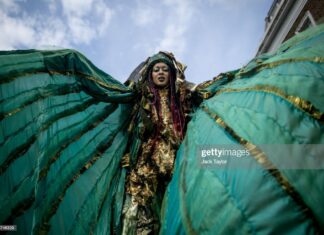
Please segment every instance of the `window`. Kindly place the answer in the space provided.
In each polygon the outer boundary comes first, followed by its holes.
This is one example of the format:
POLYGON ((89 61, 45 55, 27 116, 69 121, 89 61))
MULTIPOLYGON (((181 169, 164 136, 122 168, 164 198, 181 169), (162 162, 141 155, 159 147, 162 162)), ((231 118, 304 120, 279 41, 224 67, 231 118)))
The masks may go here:
POLYGON ((313 17, 309 11, 307 11, 297 27, 296 32, 295 30, 295 34, 297 34, 305 30, 310 27, 312 27, 316 25, 316 23, 313 17))

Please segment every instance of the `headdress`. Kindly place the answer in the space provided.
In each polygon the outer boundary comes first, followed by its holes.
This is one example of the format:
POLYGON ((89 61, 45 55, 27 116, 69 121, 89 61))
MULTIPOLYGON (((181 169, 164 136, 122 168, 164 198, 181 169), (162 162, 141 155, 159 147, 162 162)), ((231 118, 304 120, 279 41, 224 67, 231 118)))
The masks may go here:
MULTIPOLYGON (((142 70, 141 71, 141 77, 140 86, 143 93, 143 97, 151 97, 151 104, 156 108, 158 115, 159 119, 162 120, 160 111, 160 97, 157 89, 153 83, 151 79, 151 73, 153 66, 157 63, 162 62, 168 65, 170 69, 171 75, 168 88, 170 90, 169 94, 169 98, 170 110, 172 114, 174 129, 175 132, 179 133, 181 139, 183 138, 183 134, 184 130, 185 120, 183 112, 181 105, 180 94, 177 90, 177 81, 184 79, 184 73, 185 66, 179 62, 176 61, 172 53, 160 51, 160 52, 150 57, 146 60, 142 70)), ((160 126, 156 129, 159 130, 160 126)), ((146 101, 143 102, 146 103, 146 101)))

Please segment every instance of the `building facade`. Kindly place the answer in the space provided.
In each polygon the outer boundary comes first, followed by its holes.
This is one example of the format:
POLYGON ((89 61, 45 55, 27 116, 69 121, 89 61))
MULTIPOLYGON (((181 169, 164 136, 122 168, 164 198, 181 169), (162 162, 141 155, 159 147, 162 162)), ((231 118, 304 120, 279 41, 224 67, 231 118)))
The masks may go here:
POLYGON ((282 43, 300 32, 301 32, 310 27, 312 27, 320 23, 324 22, 323 18, 324 16, 324 0, 274 0, 272 5, 265 20, 265 33, 262 41, 257 52, 257 56, 258 55, 276 50, 282 43))

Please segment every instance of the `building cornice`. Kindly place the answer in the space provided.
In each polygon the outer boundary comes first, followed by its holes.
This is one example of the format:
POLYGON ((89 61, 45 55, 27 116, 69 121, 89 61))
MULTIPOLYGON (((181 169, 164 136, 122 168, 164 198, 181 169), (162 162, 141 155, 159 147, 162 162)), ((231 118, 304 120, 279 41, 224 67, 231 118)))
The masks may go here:
MULTIPOLYGON (((268 26, 258 50, 257 55, 276 49, 283 42, 300 13, 304 7, 308 0, 284 0, 278 4, 279 9, 273 17, 273 19, 268 26)), ((274 9, 271 10, 274 11, 274 9)))

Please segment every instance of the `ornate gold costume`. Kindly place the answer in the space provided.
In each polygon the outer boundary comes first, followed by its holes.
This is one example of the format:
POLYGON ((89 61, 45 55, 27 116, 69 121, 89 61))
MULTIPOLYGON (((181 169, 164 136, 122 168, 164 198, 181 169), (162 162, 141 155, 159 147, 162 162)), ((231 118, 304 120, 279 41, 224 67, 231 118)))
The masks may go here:
MULTIPOLYGON (((185 114, 189 110, 186 104, 186 91, 183 80, 176 81, 178 71, 171 59, 162 54, 157 54, 148 62, 147 69, 142 80, 138 86, 141 94, 138 110, 139 115, 138 128, 141 141, 140 146, 136 154, 133 153, 132 164, 127 160, 126 166, 131 165, 126 180, 126 197, 123 212, 123 234, 157 234, 159 230, 159 224, 160 208, 165 190, 172 176, 176 152, 180 144, 183 137, 185 124, 185 114), (163 83, 167 85, 160 86, 163 83)), ((130 154, 124 155, 129 158, 130 154)))
POLYGON ((157 137, 153 136, 149 138, 146 142, 142 144, 141 153, 135 168, 130 173, 126 190, 130 194, 131 194, 140 205, 145 206, 150 199, 155 195, 158 185, 158 179, 170 180, 172 174, 175 157, 175 153, 180 143, 180 136, 175 133, 168 101, 168 89, 158 90, 161 98, 161 112, 162 120, 160 121, 157 112, 153 105, 152 110, 152 120, 154 124, 158 125, 160 122, 161 128, 160 127, 161 132, 157 134, 157 137))

